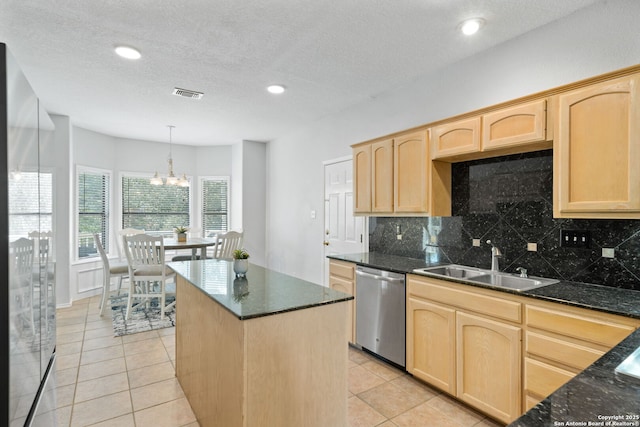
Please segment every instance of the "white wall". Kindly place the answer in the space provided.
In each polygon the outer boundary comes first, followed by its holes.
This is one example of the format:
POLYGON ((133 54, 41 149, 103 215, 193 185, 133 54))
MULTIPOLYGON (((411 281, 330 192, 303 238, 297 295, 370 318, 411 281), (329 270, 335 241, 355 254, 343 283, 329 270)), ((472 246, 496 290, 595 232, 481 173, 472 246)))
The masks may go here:
POLYGON ((267 255, 269 267, 316 283, 322 283, 323 218, 310 219, 309 210, 323 211, 323 176, 322 161, 351 154, 350 145, 359 142, 501 102, 640 63, 640 46, 638 42, 637 19, 640 15, 640 0, 612 0, 602 2, 468 59, 420 78, 411 84, 380 96, 371 101, 324 118, 309 128, 271 142, 268 147, 268 230, 267 255))

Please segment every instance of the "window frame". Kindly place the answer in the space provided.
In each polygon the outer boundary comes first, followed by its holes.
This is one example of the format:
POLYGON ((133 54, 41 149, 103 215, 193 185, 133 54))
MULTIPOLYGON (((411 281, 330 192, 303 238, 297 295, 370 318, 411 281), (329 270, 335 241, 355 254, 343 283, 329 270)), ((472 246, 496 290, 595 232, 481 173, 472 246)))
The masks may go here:
MULTIPOLYGON (((119 173, 118 184, 118 205, 119 207, 117 229, 123 229, 124 213, 125 211, 123 203, 124 192, 123 189, 123 178, 142 178, 150 180, 154 173, 150 173, 127 171, 122 171, 119 173)), ((189 212, 189 227, 194 221, 194 208, 193 210, 194 199, 193 177, 190 175, 186 175, 190 183, 189 190, 189 198, 188 202, 189 212)), ((162 235, 169 238, 172 234, 172 230, 157 231, 156 230, 144 230, 154 234, 162 235)))
MULTIPOLYGON (((16 173, 25 174, 34 174, 37 176, 38 212, 21 212, 17 213, 11 211, 11 189, 11 177, 8 178, 8 209, 9 221, 12 215, 19 216, 38 216, 38 227, 28 230, 26 234, 15 235, 9 234, 9 240, 19 237, 28 237, 28 232, 33 231, 52 231, 55 227, 55 216, 56 204, 55 189, 56 183, 54 170, 50 168, 42 168, 39 170, 31 170, 31 169, 16 171, 16 173), (50 175, 51 179, 51 211, 44 211, 42 208, 42 184, 40 178, 43 175, 50 175), (51 227, 47 230, 42 230, 42 216, 49 217, 51 227)), ((10 225, 9 232, 13 231, 10 225)))
POLYGON ((79 256, 80 220, 80 186, 79 179, 81 174, 90 174, 101 175, 108 178, 109 183, 109 187, 106 193, 106 202, 107 208, 105 212, 105 218, 104 222, 107 227, 105 235, 107 241, 106 246, 104 240, 102 243, 106 253, 110 255, 114 253, 113 248, 112 229, 113 201, 113 173, 111 170, 81 165, 76 165, 74 185, 75 189, 74 194, 74 205, 75 209, 74 216, 74 232, 73 230, 74 239, 71 248, 73 252, 72 259, 76 262, 94 262, 100 259, 99 252, 91 256, 81 257, 79 256))
POLYGON ((231 181, 230 176, 227 175, 223 176, 200 176, 198 181, 199 187, 199 200, 200 204, 199 208, 199 224, 202 231, 204 237, 210 237, 204 234, 206 230, 205 227, 205 218, 204 207, 205 203, 204 196, 204 181, 226 181, 227 187, 227 199, 226 204, 227 228, 226 232, 230 230, 231 210, 231 181))

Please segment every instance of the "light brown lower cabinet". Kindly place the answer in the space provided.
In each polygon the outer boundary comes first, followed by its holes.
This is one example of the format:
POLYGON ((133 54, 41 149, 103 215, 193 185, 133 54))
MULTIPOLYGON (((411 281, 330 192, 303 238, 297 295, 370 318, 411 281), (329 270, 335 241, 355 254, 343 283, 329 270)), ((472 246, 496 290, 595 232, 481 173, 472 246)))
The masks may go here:
MULTIPOLYGON (((355 264, 353 263, 335 260, 331 259, 329 262, 329 286, 331 289, 346 293, 355 296, 355 264)), ((347 301, 347 333, 348 341, 355 344, 355 300, 347 301)))
POLYGON ((521 411, 521 343, 522 329, 518 327, 479 316, 457 311, 456 316, 457 360, 457 396, 463 401, 497 419, 507 423, 518 417, 521 411))
POLYGON ((526 334, 524 344, 524 380, 525 410, 529 409, 590 365, 632 332, 640 325, 640 321, 620 316, 550 303, 537 302, 525 305, 525 318, 526 334))
POLYGON ((416 377, 454 396, 500 421, 508 423, 521 414, 521 329, 517 324, 501 321, 493 315, 520 320, 520 303, 501 300, 498 292, 475 292, 472 287, 407 274, 407 371, 416 377))
POLYGON ((406 360, 407 370, 416 377, 423 380, 448 393, 455 395, 456 386, 455 377, 455 310, 440 304, 430 302, 410 296, 407 300, 407 336, 411 346, 407 346, 406 360))
POLYGON ((406 343, 407 371, 417 378, 451 395, 494 418, 505 423, 511 422, 582 371, 640 326, 640 320, 617 315, 514 295, 502 292, 409 274, 407 278, 407 338, 406 343))

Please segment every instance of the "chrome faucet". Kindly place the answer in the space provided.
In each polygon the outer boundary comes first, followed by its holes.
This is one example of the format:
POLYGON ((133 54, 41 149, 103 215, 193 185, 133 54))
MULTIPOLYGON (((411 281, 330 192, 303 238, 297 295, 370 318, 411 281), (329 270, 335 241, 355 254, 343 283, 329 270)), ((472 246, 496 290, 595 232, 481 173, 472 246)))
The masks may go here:
POLYGON ((520 272, 520 277, 525 278, 529 277, 528 276, 527 269, 526 269, 522 267, 518 267, 517 266, 516 271, 520 272))
POLYGON ((491 245, 492 246, 491 253, 491 271, 496 272, 500 271, 499 270, 499 265, 498 258, 502 256, 502 254, 500 250, 490 241, 492 240, 487 240, 486 243, 491 245))

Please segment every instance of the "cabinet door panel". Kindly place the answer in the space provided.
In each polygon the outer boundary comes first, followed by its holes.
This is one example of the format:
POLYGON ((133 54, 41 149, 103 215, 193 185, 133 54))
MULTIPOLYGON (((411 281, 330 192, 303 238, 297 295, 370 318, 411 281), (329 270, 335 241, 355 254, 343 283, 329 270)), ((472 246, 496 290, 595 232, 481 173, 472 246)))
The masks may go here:
POLYGON ((527 353, 533 355, 554 361, 580 370, 584 369, 590 365, 604 354, 604 352, 577 344, 558 339, 529 331, 526 335, 525 348, 527 353))
POLYGON ((355 195, 354 198, 354 212, 359 213, 366 213, 371 212, 371 145, 365 145, 353 148, 354 186, 355 195))
POLYGON ((351 280, 355 279, 354 278, 355 264, 348 262, 344 262, 336 260, 331 259, 329 262, 329 266, 330 274, 336 276, 346 279, 351 280))
POLYGON ((494 321, 462 312, 456 312, 457 344, 457 397, 505 423, 511 422, 520 414, 521 404, 521 328, 494 321))
POLYGON ((560 212, 593 213, 602 213, 601 217, 607 218, 606 213, 640 212, 640 118, 638 77, 628 77, 559 95, 559 110, 558 129, 554 151, 557 156, 557 196, 560 212))
POLYGON ((407 298, 407 371, 419 378, 451 394, 455 394, 455 310, 414 298, 407 298))
POLYGON ((552 366, 548 364, 531 359, 525 357, 525 362, 524 366, 525 372, 525 390, 527 393, 540 398, 545 398, 574 377, 574 373, 552 366))
MULTIPOLYGON (((355 296, 354 282, 336 276, 330 275, 329 280, 329 285, 331 289, 349 294, 355 296)), ((347 335, 349 342, 355 343, 355 319, 354 315, 355 311, 354 303, 355 299, 347 302, 348 307, 347 310, 347 335)))
POLYGON ((546 122, 546 100, 540 100, 534 102, 505 109, 484 115, 482 119, 482 130, 483 134, 482 143, 482 150, 485 151, 541 141, 545 139, 546 122))
POLYGON ((463 154, 480 152, 480 117, 475 118, 463 120, 434 127, 432 131, 432 139, 431 143, 432 155, 432 159, 441 159, 463 154))
POLYGON ((394 140, 394 208, 396 212, 414 212, 421 213, 427 211, 428 189, 428 175, 427 171, 430 160, 428 154, 427 146, 426 131, 422 131, 399 137, 394 140))
POLYGON ((610 321, 598 319, 590 316, 566 313, 558 310, 542 308, 526 305, 526 325, 605 346, 611 347, 617 344, 635 330, 634 326, 615 323, 610 321))
POLYGON ((372 195, 371 200, 372 208, 372 212, 389 213, 393 213, 393 139, 383 141, 371 144, 372 170, 372 182, 371 191, 372 195))

